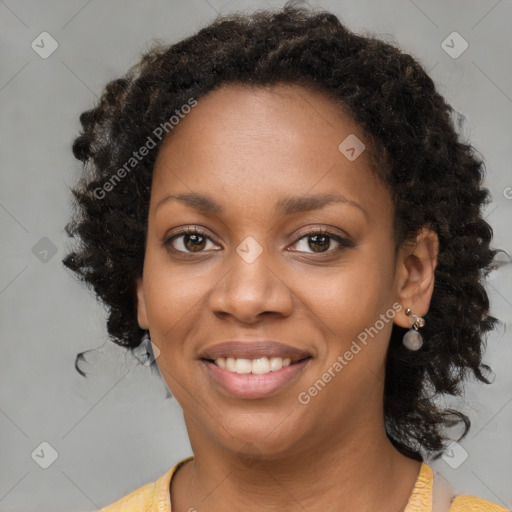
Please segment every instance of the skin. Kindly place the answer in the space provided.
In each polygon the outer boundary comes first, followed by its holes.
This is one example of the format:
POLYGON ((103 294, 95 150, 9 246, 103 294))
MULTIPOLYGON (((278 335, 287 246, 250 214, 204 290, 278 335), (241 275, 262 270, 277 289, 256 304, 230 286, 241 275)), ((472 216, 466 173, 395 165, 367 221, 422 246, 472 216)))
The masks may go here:
POLYGON ((389 191, 370 169, 367 150, 351 162, 337 148, 350 133, 365 141, 364 132, 330 99, 294 84, 254 89, 226 85, 200 99, 197 106, 184 118, 161 147, 154 169, 143 275, 137 282, 139 327, 150 330, 152 341, 161 351, 156 362, 170 390, 181 405, 195 459, 183 465, 171 481, 172 512, 238 510, 332 511, 334 502, 338 511, 399 511, 404 509, 418 476, 421 464, 400 454, 386 438, 383 417, 384 362, 393 322, 408 329, 414 321, 404 313, 409 306, 419 317, 427 313, 433 289, 438 247, 437 235, 424 227, 414 243, 403 244, 395 257, 392 233, 394 209, 389 191), (299 377, 276 395, 261 399, 243 400, 227 395, 211 380, 198 354, 208 346, 242 337, 277 340, 308 351, 314 356, 299 377), (404 306, 306 406, 296 398, 326 372, 363 330, 373 324, 396 303, 404 306), (339 193, 360 206, 345 202, 324 204, 318 209, 286 215, 276 214, 275 204, 286 196, 298 196, 339 193), (207 213, 176 200, 163 201, 169 194, 203 193, 221 205, 224 211, 207 213), (235 250, 247 236, 255 239, 264 251, 249 265, 235 250), (181 226, 198 227, 207 238, 178 237, 166 247, 163 243, 181 226), (320 227, 350 240, 353 245, 343 246, 334 239, 311 239, 320 227))

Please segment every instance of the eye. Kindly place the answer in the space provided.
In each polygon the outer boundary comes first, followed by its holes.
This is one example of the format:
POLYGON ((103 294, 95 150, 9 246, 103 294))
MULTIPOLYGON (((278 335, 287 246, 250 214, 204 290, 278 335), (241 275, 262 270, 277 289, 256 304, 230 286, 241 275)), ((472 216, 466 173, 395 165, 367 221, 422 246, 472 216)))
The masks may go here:
POLYGON ((304 252, 321 253, 336 252, 341 250, 345 247, 353 247, 353 243, 349 240, 337 234, 324 229, 319 229, 302 235, 294 244, 298 246, 298 252, 304 252), (338 246, 336 249, 330 250, 331 245, 334 240, 338 246), (311 248, 311 251, 306 250, 311 248))
MULTIPOLYGON (((350 240, 325 229, 319 229, 303 234, 293 245, 298 245, 297 252, 327 253, 340 251, 345 247, 353 247, 354 245, 350 240), (337 244, 337 248, 331 249, 333 241, 337 244)), ((209 243, 213 246, 209 249, 218 250, 220 249, 205 232, 195 227, 185 227, 180 229, 178 233, 168 237, 163 241, 163 246, 180 253, 189 254, 207 252, 209 243)))
POLYGON ((175 234, 165 239, 163 243, 164 247, 169 247, 176 251, 184 253, 199 253, 204 251, 208 244, 209 241, 213 246, 218 248, 207 235, 206 233, 196 228, 187 227, 180 229, 179 234, 175 234))

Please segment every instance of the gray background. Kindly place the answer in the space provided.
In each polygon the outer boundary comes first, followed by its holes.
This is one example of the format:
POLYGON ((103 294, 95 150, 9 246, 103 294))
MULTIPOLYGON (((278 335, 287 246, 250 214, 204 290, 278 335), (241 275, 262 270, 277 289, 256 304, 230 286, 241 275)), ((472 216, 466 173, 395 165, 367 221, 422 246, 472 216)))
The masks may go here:
MULTIPOLYGON (((196 31, 219 13, 281 5, 285 2, 196 0, 175 2, 92 0, 44 1, 0 0, 0 57, 1 147, 0 226, 2 235, 0 277, 1 346, 0 367, 0 511, 84 511, 97 509, 163 474, 176 462, 192 453, 179 406, 174 399, 165 400, 165 384, 124 350, 107 342, 104 309, 60 265, 67 243, 63 228, 70 214, 68 187, 73 184, 80 168, 69 147, 79 128, 78 114, 91 107, 107 81, 124 73, 154 37, 172 43, 196 31), (45 60, 30 45, 44 30, 50 33, 60 46, 45 60), (89 378, 82 378, 73 367, 76 352, 99 347, 88 355, 89 378), (39 465, 51 462, 51 449, 41 443, 47 441, 59 456, 46 470, 39 465)), ((512 90, 510 22, 512 18, 512 1, 351 1, 323 1, 316 4, 333 11, 353 30, 373 33, 398 44, 422 61, 446 99, 468 119, 463 132, 484 156, 487 169, 486 184, 494 197, 485 214, 495 231, 494 246, 511 252, 512 188, 511 161, 512 90), (455 30, 470 44, 459 58, 449 56, 440 44, 455 30)), ((495 383, 490 386, 470 383, 463 401, 456 402, 470 417, 474 426, 466 439, 451 452, 451 460, 441 459, 433 464, 460 492, 472 493, 512 508, 512 375, 511 370, 512 270, 508 264, 495 272, 488 285, 492 311, 506 325, 490 337, 485 359, 495 370, 495 383)), ((457 51, 461 41, 451 43, 457 51)))

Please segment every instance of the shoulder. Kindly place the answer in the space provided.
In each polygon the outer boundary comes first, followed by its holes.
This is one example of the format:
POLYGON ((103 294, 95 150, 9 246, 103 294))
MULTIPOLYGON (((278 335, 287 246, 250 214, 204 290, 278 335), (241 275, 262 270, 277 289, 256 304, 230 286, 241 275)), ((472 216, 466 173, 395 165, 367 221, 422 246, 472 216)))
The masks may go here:
POLYGON ((450 508, 450 512, 510 512, 510 509, 508 509, 499 505, 475 496, 467 495, 458 495, 454 498, 450 508))
POLYGON ((158 479, 142 486, 134 490, 110 505, 100 509, 99 512, 138 512, 145 511, 150 512, 160 510, 170 510, 169 489, 170 480, 175 468, 175 466, 158 479))
MULTIPOLYGON (((434 478, 434 470, 427 464, 423 462, 416 486, 420 490, 416 492, 424 498, 423 508, 410 508, 411 512, 415 510, 431 510, 432 502, 425 496, 430 494, 432 501, 436 502, 435 497, 436 493, 443 503, 450 503, 450 496, 454 495, 453 491, 450 485, 446 483, 446 480, 438 475, 434 478)), ((454 496, 449 507, 449 512, 511 512, 510 510, 497 504, 472 495, 459 494, 454 496)), ((446 505, 441 510, 446 510, 446 505)), ((434 510, 440 510, 437 506, 434 510)))

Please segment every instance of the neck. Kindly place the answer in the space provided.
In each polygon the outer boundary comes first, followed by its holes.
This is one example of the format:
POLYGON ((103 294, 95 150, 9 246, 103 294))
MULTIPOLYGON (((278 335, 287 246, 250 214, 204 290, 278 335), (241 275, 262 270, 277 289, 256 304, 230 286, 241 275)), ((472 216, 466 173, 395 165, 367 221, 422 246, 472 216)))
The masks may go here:
POLYGON ((421 463, 403 455, 389 442, 382 424, 380 429, 370 423, 358 429, 352 429, 353 435, 349 440, 344 430, 342 435, 329 437, 328 446, 313 444, 277 458, 253 457, 249 456, 241 457, 203 437, 187 421, 187 426, 195 455, 194 460, 187 463, 177 472, 172 484, 173 512, 183 512, 196 509, 202 512, 215 512, 228 509, 251 511, 305 511, 312 512, 332 510, 335 502, 337 511, 344 512, 378 510, 382 512, 404 510, 420 471, 421 463))

